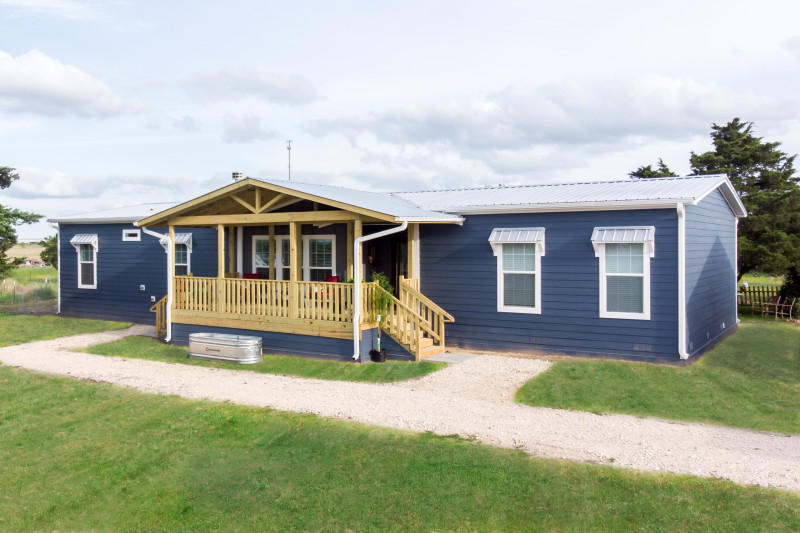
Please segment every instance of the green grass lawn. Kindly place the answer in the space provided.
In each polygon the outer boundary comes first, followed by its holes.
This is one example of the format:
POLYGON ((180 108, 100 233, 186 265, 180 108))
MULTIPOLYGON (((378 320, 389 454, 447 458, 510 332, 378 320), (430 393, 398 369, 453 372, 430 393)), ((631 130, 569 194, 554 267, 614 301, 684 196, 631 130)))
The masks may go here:
POLYGON ((640 363, 598 360, 558 361, 546 372, 526 383, 517 393, 516 400, 527 405, 548 406, 604 413, 609 412, 652 416, 669 419, 706 422, 731 426, 789 433, 800 434, 800 329, 793 323, 744 317, 739 330, 691 366, 682 368, 640 363))
POLYGON ((101 355, 127 357, 210 367, 333 380, 386 383, 416 378, 445 367, 445 363, 391 361, 380 364, 358 364, 297 357, 273 355, 264 355, 261 363, 249 365, 241 365, 187 358, 188 348, 163 344, 152 338, 134 336, 79 351, 101 355))
POLYGON ((40 340, 46 340, 60 337, 111 330, 122 329, 131 325, 127 323, 113 322, 98 320, 65 318, 52 315, 33 316, 29 315, 16 315, 0 313, 0 347, 40 340))
POLYGON ((800 498, 797 494, 687 476, 640 473, 614 468, 533 458, 517 451, 493 448, 463 439, 395 431, 298 414, 139 393, 118 387, 38 374, 15 368, 0 368, 0 531, 427 531, 520 531, 524 530, 571 531, 800 531, 800 498))

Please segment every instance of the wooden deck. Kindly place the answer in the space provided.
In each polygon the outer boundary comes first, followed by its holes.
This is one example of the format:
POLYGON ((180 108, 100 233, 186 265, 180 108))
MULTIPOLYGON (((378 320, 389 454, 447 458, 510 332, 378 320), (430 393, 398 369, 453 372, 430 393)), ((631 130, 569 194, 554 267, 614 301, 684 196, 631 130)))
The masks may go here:
MULTIPOLYGON (((173 322, 178 323, 347 339, 353 336, 354 283, 304 282, 177 276, 174 280, 174 288, 171 315, 173 322)), ((375 283, 362 283, 360 296, 362 308, 359 330, 380 327, 419 360, 444 350, 444 323, 454 321, 452 317, 418 291, 419 280, 400 280, 400 299, 386 293, 375 283), (384 320, 379 324, 377 319, 376 296, 382 292, 390 301, 384 320)), ((157 312, 157 323, 164 321, 165 300, 163 299, 151 309, 157 312)))

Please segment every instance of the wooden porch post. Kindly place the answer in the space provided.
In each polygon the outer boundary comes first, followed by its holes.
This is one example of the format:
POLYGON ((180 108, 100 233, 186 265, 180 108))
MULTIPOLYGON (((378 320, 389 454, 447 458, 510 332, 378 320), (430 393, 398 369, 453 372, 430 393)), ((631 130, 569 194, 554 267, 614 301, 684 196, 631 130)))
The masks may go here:
MULTIPOLYGON (((353 243, 362 236, 362 222, 359 218, 354 221, 353 236, 353 243)), ((361 264, 355 265, 354 263, 353 268, 353 276, 354 278, 355 268, 361 269, 361 264)), ((363 250, 362 248, 360 255, 361 260, 363 261, 363 250)), ((353 246, 351 243, 350 249, 353 250, 353 246)), ((353 289, 358 291, 358 288, 353 289)))
POLYGON ((268 275, 269 279, 273 280, 277 279, 276 277, 275 266, 277 261, 277 257, 279 252, 276 248, 275 233, 275 229, 274 225, 270 225, 269 228, 268 256, 269 258, 269 271, 268 275))
POLYGON ((217 288, 217 305, 216 312, 224 312, 224 298, 223 294, 224 288, 225 261, 224 250, 224 225, 218 224, 217 228, 218 234, 218 254, 217 261, 218 259, 217 288))
POLYGON ((301 231, 301 225, 297 222, 290 222, 290 294, 289 303, 291 316, 295 318, 299 316, 299 308, 298 287, 297 282, 301 279, 298 275, 300 266, 300 247, 299 242, 301 231))
POLYGON ((234 247, 235 249, 234 236, 234 232, 235 226, 230 226, 228 233, 228 272, 236 272, 235 258, 234 247))
POLYGON ((418 251, 415 245, 417 242, 415 238, 415 234, 419 224, 409 224, 407 230, 407 278, 417 278, 419 274, 416 270, 415 259, 418 253, 418 251))
POLYGON ((346 246, 347 252, 346 266, 347 264, 346 273, 346 277, 345 281, 347 281, 354 278, 353 260, 354 230, 354 223, 350 220, 347 224, 347 242, 346 246))
MULTIPOLYGON (((169 225, 169 241, 168 246, 170 251, 169 256, 168 275, 170 279, 171 283, 168 285, 171 286, 175 292, 175 282, 174 278, 175 268, 175 228, 173 225, 169 225)), ((174 307, 174 301, 173 303, 173 309, 174 307)))

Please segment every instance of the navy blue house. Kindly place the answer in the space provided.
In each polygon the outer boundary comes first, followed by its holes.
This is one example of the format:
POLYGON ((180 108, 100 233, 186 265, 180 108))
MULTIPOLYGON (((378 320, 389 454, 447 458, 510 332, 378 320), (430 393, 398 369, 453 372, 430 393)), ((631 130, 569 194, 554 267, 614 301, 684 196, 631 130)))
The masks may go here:
POLYGON ((182 204, 156 204, 123 208, 52 220, 59 224, 61 314, 153 323, 153 309, 161 305, 165 340, 185 345, 190 333, 201 331, 258 335, 269 352, 358 360, 380 340, 393 359, 420 359, 451 347, 502 352, 583 355, 678 363, 694 358, 737 328, 736 259, 737 220, 747 214, 726 176, 712 176, 396 193, 374 193, 321 185, 247 178, 182 204), (395 285, 388 306, 380 307, 382 290, 369 280, 374 272, 383 272, 395 285))

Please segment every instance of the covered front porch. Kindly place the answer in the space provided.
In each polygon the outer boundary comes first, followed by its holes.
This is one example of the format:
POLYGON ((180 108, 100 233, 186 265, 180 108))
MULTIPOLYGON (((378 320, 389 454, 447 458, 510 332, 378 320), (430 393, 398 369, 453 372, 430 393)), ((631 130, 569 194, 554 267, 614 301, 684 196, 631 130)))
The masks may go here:
MULTIPOLYGON (((139 226, 168 228, 162 240, 168 250, 168 294, 152 307, 165 333, 175 324, 353 340, 378 328, 387 333, 417 361, 445 349, 445 323, 454 319, 419 291, 419 222, 399 219, 397 215, 363 207, 364 197, 349 203, 334 197, 342 190, 334 187, 265 182, 248 178, 138 222, 139 226), (213 228, 216 232, 216 275, 210 275, 207 267, 202 275, 195 275, 190 228, 213 228), (383 272, 396 288, 391 294, 367 279, 372 272, 383 272), (374 240, 371 236, 388 230, 403 230, 374 240)), ((461 221, 446 215, 423 223, 456 223, 461 221)))

